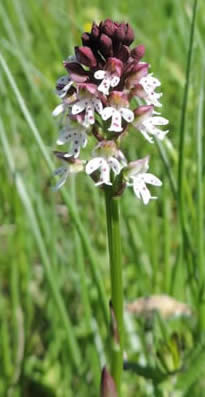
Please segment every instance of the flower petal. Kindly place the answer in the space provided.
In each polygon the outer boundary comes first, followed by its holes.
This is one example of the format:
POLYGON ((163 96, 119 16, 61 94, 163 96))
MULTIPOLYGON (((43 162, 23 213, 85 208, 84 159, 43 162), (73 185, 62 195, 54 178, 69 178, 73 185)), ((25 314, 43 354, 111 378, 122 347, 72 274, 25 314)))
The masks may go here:
POLYGON ((115 75, 114 74, 111 78, 110 83, 111 87, 115 87, 119 84, 120 80, 120 77, 115 75))
POLYGON ((137 180, 139 179, 137 178, 134 179, 133 189, 135 194, 136 194, 137 198, 142 199, 144 204, 147 205, 151 198, 151 195, 145 184, 141 180, 137 180))
POLYGON ((85 122, 87 122, 89 125, 93 125, 95 123, 94 110, 93 106, 91 103, 86 107, 85 122))
POLYGON ((65 183, 69 174, 69 169, 65 167, 62 167, 58 169, 55 172, 56 175, 63 175, 62 177, 54 187, 52 187, 52 191, 54 191, 54 192, 60 189, 65 183))
POLYGON ((107 74, 107 72, 103 70, 99 70, 94 73, 94 78, 97 79, 101 80, 104 79, 107 74))
POLYGON ((83 132, 81 132, 80 142, 82 147, 84 148, 87 144, 87 139, 88 141, 87 137, 87 134, 83 132))
POLYGON ((111 125, 108 130, 111 131, 117 132, 121 132, 123 130, 122 127, 121 123, 122 121, 121 113, 119 111, 115 110, 114 111, 112 117, 112 121, 111 125))
POLYGON ((65 108, 64 110, 64 104, 59 104, 54 110, 52 113, 53 116, 55 117, 59 115, 60 113, 64 112, 65 108))
POLYGON ((121 107, 123 108, 120 108, 120 112, 122 115, 123 119, 124 119, 128 122, 132 122, 134 119, 134 113, 129 109, 125 108, 121 107))
POLYGON ((86 107, 85 100, 81 100, 76 103, 77 104, 72 105, 72 114, 75 115, 81 113, 85 108, 86 107))
POLYGON ((143 173, 145 174, 141 174, 141 176, 145 182, 146 183, 156 186, 161 186, 162 184, 162 183, 159 178, 158 178, 154 175, 150 173, 143 173))
POLYGON ((162 117, 155 116, 157 117, 152 117, 152 124, 155 125, 167 125, 169 122, 166 118, 162 117))
POLYGON ((102 92, 104 95, 108 95, 109 93, 109 91, 111 83, 111 79, 109 77, 105 77, 107 78, 104 78, 100 85, 98 87, 98 91, 102 92))
POLYGON ((73 131, 71 131, 68 129, 64 130, 61 130, 60 133, 59 137, 56 142, 56 144, 61 145, 62 145, 70 141, 71 140, 72 140, 73 135, 73 131))
POLYGON ((96 157, 92 159, 86 164, 85 170, 88 175, 92 174, 95 171, 103 164, 103 158, 101 157, 96 157))
POLYGON ((119 174, 122 168, 121 164, 119 162, 116 158, 112 157, 111 156, 108 160, 108 163, 110 167, 116 175, 119 174))
POLYGON ((109 119, 113 114, 115 110, 113 107, 106 107, 102 110, 101 115, 102 119, 105 120, 109 119))
POLYGON ((97 112, 100 114, 102 113, 103 107, 102 102, 98 99, 96 98, 92 100, 92 101, 97 112))
POLYGON ((101 165, 100 168, 100 178, 98 182, 94 184, 97 186, 104 184, 111 185, 110 178, 110 168, 106 160, 105 159, 101 159, 103 160, 101 165))

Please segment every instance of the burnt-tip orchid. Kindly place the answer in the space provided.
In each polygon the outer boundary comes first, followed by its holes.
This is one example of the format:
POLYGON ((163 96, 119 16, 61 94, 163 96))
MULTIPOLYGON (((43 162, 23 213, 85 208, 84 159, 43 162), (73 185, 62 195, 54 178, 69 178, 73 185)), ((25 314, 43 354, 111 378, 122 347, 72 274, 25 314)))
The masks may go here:
MULTIPOLYGON (((162 107, 160 100, 162 93, 157 91, 161 85, 160 81, 149 71, 150 65, 142 60, 146 48, 140 44, 131 48, 134 38, 134 32, 128 23, 118 23, 107 19, 99 24, 93 23, 91 31, 82 33, 82 45, 75 47, 75 52, 73 56, 67 58, 63 63, 68 74, 57 79, 56 90, 60 102, 53 112, 54 117, 61 116, 59 121, 60 131, 56 144, 67 146, 67 152, 63 152, 61 157, 58 151, 56 156, 64 161, 65 165, 55 172, 62 177, 56 187, 56 189, 60 188, 65 182, 69 174, 83 171, 93 179, 96 186, 112 185, 116 187, 116 180, 126 186, 132 186, 137 197, 147 204, 152 197, 146 185, 151 184, 155 186, 160 186, 162 182, 151 174, 146 172, 148 168, 148 157, 129 162, 123 154, 121 147, 124 139, 129 139, 129 134, 135 134, 136 140, 140 139, 136 129, 151 143, 155 142, 153 138, 162 140, 169 131, 159 128, 168 124, 168 120, 163 117, 154 109, 162 107), (88 140, 96 146, 91 155, 86 151, 86 160, 80 160, 79 157, 87 144, 88 140)), ((125 190, 118 188, 119 192, 125 190)))

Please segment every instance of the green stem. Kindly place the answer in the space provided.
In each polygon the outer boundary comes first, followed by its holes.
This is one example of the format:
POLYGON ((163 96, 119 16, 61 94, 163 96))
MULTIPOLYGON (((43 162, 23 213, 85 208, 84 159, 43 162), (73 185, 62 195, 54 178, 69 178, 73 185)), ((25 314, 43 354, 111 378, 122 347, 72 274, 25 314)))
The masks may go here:
MULTIPOLYGON (((193 48, 196 17, 197 4, 197 0, 194 0, 193 7, 193 11, 191 25, 188 54, 187 58, 186 75, 186 79, 182 107, 181 120, 180 127, 179 150, 178 176, 178 204, 181 229, 182 231, 184 228, 184 199, 183 195, 184 189, 184 160, 185 138, 185 125, 187 109, 188 95, 190 82, 191 64, 193 48)), ((183 233, 182 236, 183 239, 183 233)))
POLYGON ((114 335, 114 340, 112 341, 111 354, 111 372, 116 384, 118 395, 121 395, 120 388, 121 390, 121 381, 123 365, 123 341, 124 337, 123 333, 123 296, 122 275, 121 252, 120 224, 119 219, 120 215, 119 208, 119 199, 113 198, 112 195, 112 188, 107 186, 105 191, 106 205, 107 227, 110 265, 111 289, 111 295, 112 307, 116 323, 116 332, 114 335))

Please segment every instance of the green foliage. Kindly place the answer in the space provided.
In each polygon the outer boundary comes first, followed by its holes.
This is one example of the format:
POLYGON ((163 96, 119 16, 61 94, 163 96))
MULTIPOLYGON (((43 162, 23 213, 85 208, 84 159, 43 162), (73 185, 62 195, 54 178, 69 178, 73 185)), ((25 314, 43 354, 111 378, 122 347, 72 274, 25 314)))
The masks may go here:
POLYGON ((168 294, 192 307, 192 318, 164 318, 157 316, 136 318, 130 314, 125 316, 127 362, 123 377, 123 392, 126 397, 171 396, 203 396, 205 388, 203 376, 205 322, 204 295, 205 276, 204 265, 204 177, 205 165, 203 157, 204 103, 205 31, 203 20, 205 5, 199 1, 188 91, 184 140, 180 142, 180 126, 193 4, 191 0, 177 0, 100 2, 96 0, 91 4, 82 0, 29 0, 5 0, 0 3, 0 105, 1 110, 0 137, 1 154, 0 161, 1 178, 0 241, 0 396, 30 396, 69 397, 74 395, 94 397, 98 395, 101 368, 104 364, 109 348, 107 328, 110 288, 104 203, 102 191, 95 188, 90 180, 82 174, 69 180, 63 191, 53 194, 50 187, 54 183, 51 174, 57 163, 52 154, 58 129, 50 113, 57 103, 54 90, 57 77, 64 74, 62 60, 73 53, 73 45, 80 42, 80 34, 94 20, 98 21, 109 16, 118 20, 128 20, 136 31, 136 44, 146 44, 146 60, 152 64, 152 70, 163 83, 163 116, 170 120, 170 133, 167 140, 159 145, 150 145, 133 130, 123 143, 127 158, 134 159, 150 152, 150 168, 163 182, 163 187, 157 191, 159 198, 147 207, 138 202, 131 191, 125 191, 121 201, 122 226, 123 278, 125 302, 133 301, 142 296, 157 294, 168 294), (183 168, 183 183, 178 187, 179 166, 183 168), (178 207, 178 188, 182 199, 178 207))

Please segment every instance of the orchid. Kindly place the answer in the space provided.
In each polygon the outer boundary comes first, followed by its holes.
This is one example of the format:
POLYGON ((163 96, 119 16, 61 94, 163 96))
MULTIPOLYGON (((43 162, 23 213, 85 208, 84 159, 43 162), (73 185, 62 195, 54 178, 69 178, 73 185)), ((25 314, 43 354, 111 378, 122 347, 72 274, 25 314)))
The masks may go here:
POLYGON ((112 185, 110 177, 111 170, 116 175, 118 175, 123 167, 122 163, 125 161, 122 153, 118 150, 113 141, 104 141, 97 145, 94 151, 94 158, 89 161, 86 166, 85 170, 88 175, 90 175, 96 171, 96 170, 100 170, 100 175, 98 181, 94 184, 97 186, 104 184, 108 185, 112 185))
POLYGON ((146 173, 149 167, 149 158, 148 156, 143 159, 138 160, 130 163, 128 165, 124 170, 124 178, 127 184, 127 186, 132 186, 135 194, 137 198, 142 200, 145 205, 147 205, 151 199, 156 199, 156 197, 155 196, 151 196, 151 194, 149 190, 146 185, 146 184, 150 184, 156 186, 160 186, 163 184, 162 183, 157 177, 150 173, 146 173))
POLYGON ((165 118, 155 114, 154 110, 152 105, 148 105, 146 106, 142 106, 135 110, 135 119, 133 122, 133 126, 140 131, 145 138, 147 140, 151 143, 155 142, 154 141, 152 135, 160 140, 163 140, 166 135, 169 131, 170 130, 162 130, 157 126, 164 126, 168 124, 168 120, 165 118))
MULTIPOLYGON (((142 60, 146 48, 140 44, 135 47, 131 48, 134 38, 134 33, 129 24, 114 22, 108 19, 99 24, 93 23, 91 32, 82 33, 82 45, 75 47, 75 53, 64 61, 64 66, 68 74, 58 78, 56 85, 56 92, 61 102, 52 112, 55 117, 61 116, 60 122, 61 126, 57 144, 68 146, 67 152, 63 154, 63 158, 70 162, 55 172, 62 177, 58 187, 64 184, 69 174, 73 172, 73 166, 76 170, 76 161, 83 161, 84 166, 82 170, 94 180, 96 186, 112 185, 119 180, 127 186, 132 186, 137 197, 147 204, 152 197, 145 185, 151 183, 160 186, 161 182, 155 177, 151 180, 150 174, 144 171, 136 172, 128 177, 127 170, 131 167, 120 149, 124 137, 129 138, 129 134, 133 128, 138 130, 148 142, 153 143, 155 138, 162 140, 169 131, 162 128, 168 124, 168 120, 160 115, 155 109, 162 106, 160 99, 163 93, 156 91, 161 85, 159 80, 149 71, 150 65, 142 60), (78 160, 88 141, 92 143, 97 140, 92 156, 86 160, 78 160)), ((135 164, 144 164, 148 164, 148 160, 140 159, 135 164)), ((119 189, 120 195, 125 189, 119 189)))
MULTIPOLYGON (((120 219, 119 202, 116 198, 122 195, 128 187, 132 187, 136 197, 145 205, 157 197, 150 193, 148 186, 159 187, 163 184, 160 179, 148 171, 149 167, 149 156, 133 161, 127 160, 122 149, 124 140, 129 138, 132 133, 132 145, 136 139, 136 149, 138 148, 137 139, 141 139, 140 134, 134 133, 137 129, 150 143, 154 142, 154 137, 162 140, 169 131, 162 128, 168 124, 168 120, 155 110, 163 105, 159 101, 163 93, 157 91, 161 84, 159 80, 149 72, 150 65, 142 60, 146 48, 140 44, 135 47, 131 48, 134 38, 134 31, 128 23, 118 23, 108 19, 99 24, 93 23, 91 31, 82 33, 82 45, 75 47, 75 54, 64 61, 64 66, 68 74, 58 79, 56 87, 58 97, 61 102, 53 111, 53 115, 59 117, 60 131, 57 141, 57 145, 69 145, 66 152, 54 152, 58 159, 65 163, 54 172, 60 178, 53 190, 58 190, 63 186, 70 175, 83 172, 92 179, 93 183, 104 191, 106 206, 106 215, 111 282, 111 292, 110 317, 107 316, 107 305, 103 297, 102 301, 106 323, 111 319, 111 371, 113 379, 105 369, 102 371, 101 392, 102 397, 121 395, 121 378, 123 367, 123 342, 124 338, 123 325, 123 302, 122 269, 120 247, 120 219)), ((94 277, 101 297, 101 286, 98 277, 94 277)))

